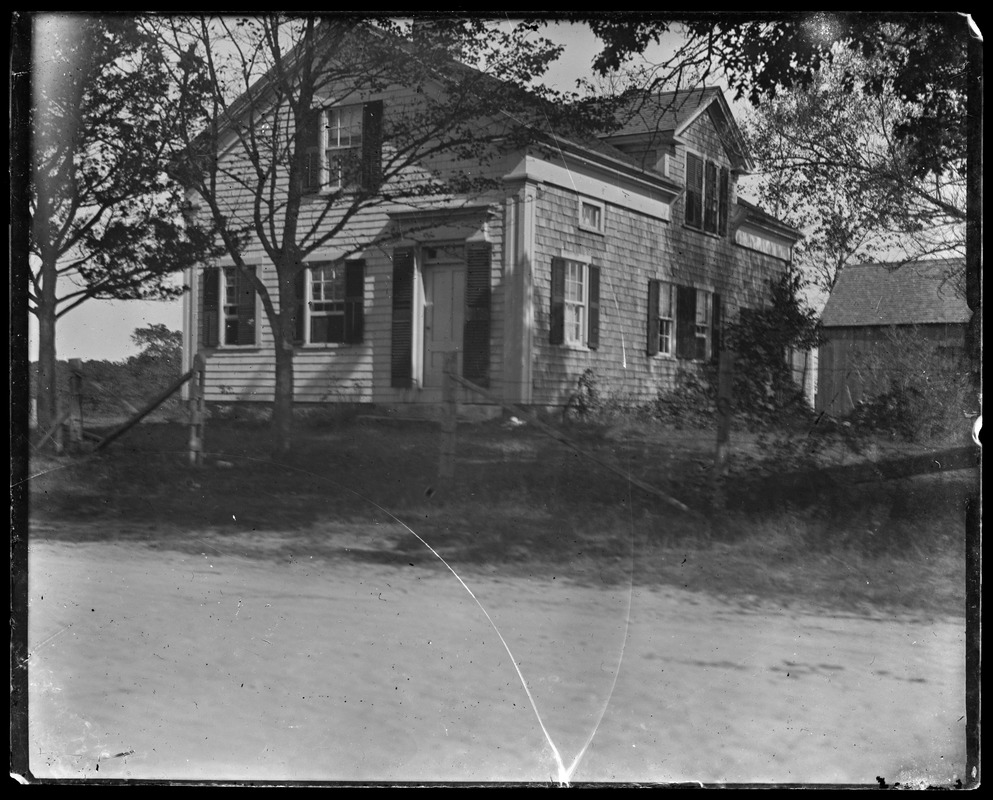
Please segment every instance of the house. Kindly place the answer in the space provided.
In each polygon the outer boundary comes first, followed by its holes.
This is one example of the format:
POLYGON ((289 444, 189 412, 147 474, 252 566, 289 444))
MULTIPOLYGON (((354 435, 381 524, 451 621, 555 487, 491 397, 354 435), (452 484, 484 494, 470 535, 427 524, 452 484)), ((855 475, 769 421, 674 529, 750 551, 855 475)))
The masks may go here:
MULTIPOLYGON (((446 354, 455 353, 461 375, 507 402, 545 408, 565 406, 583 372, 591 369, 604 389, 636 403, 652 400, 662 388, 673 387, 681 370, 699 370, 718 354, 722 321, 768 301, 770 281, 789 265, 798 232, 737 195, 738 179, 753 167, 730 108, 719 89, 661 93, 606 137, 578 142, 547 130, 539 142, 509 150, 486 167, 499 179, 499 190, 419 205, 379 203, 352 217, 339 240, 371 244, 350 255, 334 244, 310 257, 297 287, 298 314, 294 363, 294 394, 296 403, 361 403, 393 408, 440 402, 446 354)), ((208 354, 204 397, 211 402, 272 402, 274 393, 274 344, 252 286, 230 261, 221 260, 189 274, 185 309, 186 363, 198 352, 208 354)), ((324 184, 342 181, 338 151, 361 151, 364 176, 387 146, 391 108, 407 99, 401 85, 345 106, 331 104, 315 109, 316 127, 331 131, 331 140, 321 142, 314 132, 311 186, 318 196, 324 184)), ((249 245, 244 258, 269 287, 276 276, 261 247, 249 245)), ((496 407, 472 391, 460 387, 460 403, 496 407)), ((441 159, 421 166, 428 172, 455 168, 441 159)), ((322 207, 317 201, 303 210, 307 225, 322 207)))
POLYGON ((885 349, 896 334, 913 335, 916 340, 931 343, 950 366, 965 354, 965 336, 970 313, 965 297, 965 261, 961 257, 900 263, 871 263, 848 266, 841 272, 824 309, 821 320, 827 342, 819 348, 817 410, 837 416, 844 416, 860 401, 888 388, 887 361, 890 372, 900 368, 900 359, 886 355, 885 349), (880 369, 867 369, 866 364, 874 351, 882 355, 880 369))

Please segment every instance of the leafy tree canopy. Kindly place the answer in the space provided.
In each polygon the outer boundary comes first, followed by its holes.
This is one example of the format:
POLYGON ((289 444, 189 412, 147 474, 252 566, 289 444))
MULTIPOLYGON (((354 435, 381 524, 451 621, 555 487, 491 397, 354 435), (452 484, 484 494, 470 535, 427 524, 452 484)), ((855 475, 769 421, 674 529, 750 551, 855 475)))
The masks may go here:
POLYGON ((968 21, 961 13, 820 12, 736 15, 722 11, 719 15, 672 17, 622 15, 594 16, 587 21, 604 45, 594 60, 594 68, 602 74, 618 70, 626 62, 671 31, 679 33, 706 50, 706 75, 723 75, 737 98, 746 97, 754 104, 790 88, 810 86, 824 63, 829 63, 844 49, 878 61, 888 67, 881 76, 848 76, 851 85, 859 79, 867 92, 878 94, 890 88, 901 101, 918 106, 918 112, 901 123, 894 132, 908 147, 908 164, 914 175, 941 174, 947 164, 965 154, 968 21))

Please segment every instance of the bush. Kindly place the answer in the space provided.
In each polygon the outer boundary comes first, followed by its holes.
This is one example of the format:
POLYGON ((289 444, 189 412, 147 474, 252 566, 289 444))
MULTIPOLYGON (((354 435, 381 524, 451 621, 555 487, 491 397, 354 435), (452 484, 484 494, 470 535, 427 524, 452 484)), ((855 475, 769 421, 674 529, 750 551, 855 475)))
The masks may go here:
POLYGON ((681 371, 677 376, 677 386, 673 389, 660 391, 650 406, 649 413, 651 417, 661 423, 675 428, 704 429, 713 427, 716 419, 716 370, 711 367, 705 370, 703 376, 693 371, 681 371))
POLYGON ((563 411, 563 419, 568 420, 579 420, 591 423, 609 423, 624 419, 639 418, 643 416, 641 409, 627 396, 611 392, 606 392, 601 389, 599 379, 594 370, 587 368, 577 381, 577 390, 570 395, 563 411))
POLYGON ((858 403, 846 419, 855 431, 865 433, 879 433, 916 443, 938 440, 959 434, 968 426, 964 422, 971 412, 969 375, 964 365, 917 329, 902 330, 893 328, 886 332, 884 341, 870 351, 857 354, 855 364, 865 386, 885 388, 858 403))

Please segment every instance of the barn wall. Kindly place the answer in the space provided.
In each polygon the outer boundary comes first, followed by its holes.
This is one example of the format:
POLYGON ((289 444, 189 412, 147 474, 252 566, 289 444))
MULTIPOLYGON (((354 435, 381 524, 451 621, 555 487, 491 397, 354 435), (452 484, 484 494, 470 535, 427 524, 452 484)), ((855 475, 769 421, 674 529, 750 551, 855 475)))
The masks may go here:
MULTIPOLYGON (((818 349, 818 386, 815 406, 817 410, 839 417, 848 414, 857 403, 887 390, 889 386, 889 377, 884 374, 870 375, 865 366, 868 360, 885 363, 887 350, 892 347, 891 338, 896 331, 898 335, 915 335, 939 348, 950 364, 954 364, 957 358, 964 353, 965 325, 933 325, 880 327, 833 327, 825 329, 826 343, 818 349)), ((888 359, 894 364, 899 363, 894 359, 888 359)))

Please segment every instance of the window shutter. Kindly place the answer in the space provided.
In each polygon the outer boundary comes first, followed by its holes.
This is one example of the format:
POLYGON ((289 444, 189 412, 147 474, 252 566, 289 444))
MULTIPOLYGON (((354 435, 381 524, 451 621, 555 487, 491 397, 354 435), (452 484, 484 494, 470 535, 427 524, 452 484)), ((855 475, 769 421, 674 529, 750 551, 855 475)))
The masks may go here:
POLYGON ((201 299, 199 337, 199 346, 203 348, 216 348, 219 342, 220 284, 221 269, 211 267, 203 270, 200 278, 201 282, 201 299))
POLYGON ((363 339, 365 268, 365 260, 358 259, 346 262, 345 267, 345 318, 344 343, 361 343, 363 339))
POLYGON ((659 325, 661 281, 650 278, 648 282, 648 298, 647 341, 646 351, 649 356, 658 354, 660 345, 660 334, 659 325))
POLYGON ((676 357, 686 359, 691 359, 695 357, 695 339, 696 291, 693 287, 676 286, 676 357))
POLYGON ((463 377, 483 387, 489 387, 491 318, 491 244, 484 242, 473 242, 466 245, 467 263, 465 300, 465 318, 463 336, 463 377))
POLYGON ((715 163, 708 161, 705 165, 704 220, 704 230, 713 233, 717 233, 718 223, 717 178, 717 167, 715 163))
POLYGON ((594 350, 598 349, 600 336, 600 270, 598 266, 590 265, 588 269, 588 329, 587 346, 594 350))
POLYGON ((363 105, 362 146, 361 177, 361 186, 364 191, 377 192, 382 182, 382 149, 383 127, 383 103, 380 99, 363 105))
POLYGON ((412 385, 413 335, 413 300, 414 266, 413 249, 398 249, 393 252, 393 278, 391 352, 391 386, 398 388, 408 388, 412 385))
MULTIPOLYGON (((233 270, 235 279, 235 290, 237 301, 237 332, 234 341, 229 344, 244 345, 256 345, 255 330, 255 318, 256 312, 255 291, 251 281, 240 269, 233 270)), ((254 275, 255 267, 247 267, 248 271, 254 275)))
POLYGON ((711 355, 713 360, 717 361, 722 345, 722 307, 720 294, 714 293, 712 296, 712 324, 711 347, 711 355))
POLYGON ((321 163, 322 155, 320 149, 320 129, 323 110, 316 108, 311 108, 305 114, 303 147, 306 151, 303 181, 303 187, 305 191, 316 191, 320 189, 321 181, 321 163))
POLYGON ((554 345, 562 344, 564 340, 565 326, 565 261, 561 258, 553 257, 551 263, 551 296, 550 319, 550 343, 554 345))
POLYGON ((305 299, 305 287, 308 270, 304 268, 294 277, 294 343, 299 344, 304 343, 305 299))
POLYGON ((729 207, 730 201, 730 190, 729 171, 727 167, 722 167, 720 171, 718 202, 718 233, 723 236, 727 234, 728 230, 729 207))
POLYGON ((686 177, 685 222, 689 226, 698 228, 702 227, 703 163, 699 157, 690 153, 686 153, 686 177))

